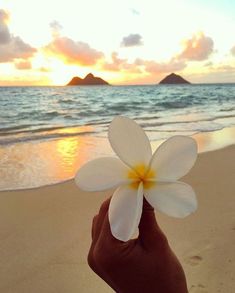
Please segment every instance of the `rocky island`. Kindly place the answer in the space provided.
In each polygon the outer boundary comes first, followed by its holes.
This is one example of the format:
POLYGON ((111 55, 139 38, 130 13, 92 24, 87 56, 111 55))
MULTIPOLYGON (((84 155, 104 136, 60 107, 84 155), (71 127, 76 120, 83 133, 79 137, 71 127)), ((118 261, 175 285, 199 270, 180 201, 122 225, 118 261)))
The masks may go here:
POLYGON ((181 76, 174 73, 171 73, 171 74, 167 76, 158 83, 161 84, 190 84, 190 82, 189 82, 183 78, 181 76))
POLYGON ((73 86, 90 85, 109 85, 109 83, 104 80, 103 79, 99 77, 95 77, 92 73, 89 73, 86 77, 82 79, 83 78, 77 77, 73 77, 71 81, 66 85, 69 86, 73 86))

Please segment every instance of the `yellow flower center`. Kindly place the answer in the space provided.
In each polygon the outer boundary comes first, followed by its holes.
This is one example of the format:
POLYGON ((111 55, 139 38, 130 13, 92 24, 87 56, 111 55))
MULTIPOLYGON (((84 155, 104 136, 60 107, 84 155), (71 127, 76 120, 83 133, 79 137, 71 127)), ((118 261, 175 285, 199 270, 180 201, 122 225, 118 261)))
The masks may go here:
POLYGON ((148 189, 152 187, 152 186, 156 184, 155 180, 156 176, 156 172, 153 170, 147 167, 143 164, 137 164, 133 169, 129 170, 128 174, 128 178, 131 179, 132 182, 130 184, 131 187, 135 189, 137 189, 140 183, 142 182, 143 184, 144 189, 148 189))

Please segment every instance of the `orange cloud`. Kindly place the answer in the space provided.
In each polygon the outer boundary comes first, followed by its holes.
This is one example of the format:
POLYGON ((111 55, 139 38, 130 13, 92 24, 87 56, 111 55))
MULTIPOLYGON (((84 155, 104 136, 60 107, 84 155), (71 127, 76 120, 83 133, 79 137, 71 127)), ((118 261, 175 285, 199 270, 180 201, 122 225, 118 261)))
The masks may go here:
POLYGON ((9 14, 9 13, 2 9, 0 9, 0 21, 5 24, 7 24, 7 22, 8 22, 10 17, 9 14))
POLYGON ((183 49, 181 53, 176 56, 176 58, 181 59, 192 61, 199 61, 206 60, 213 51, 214 42, 213 41, 210 37, 205 36, 203 32, 199 32, 199 33, 193 35, 192 38, 183 40, 183 49))
POLYGON ((133 73, 141 73, 141 70, 137 67, 135 63, 128 63, 128 61, 127 59, 119 58, 117 52, 113 52, 111 56, 111 62, 104 62, 102 66, 103 71, 104 70, 111 71, 127 71, 133 73))
POLYGON ((20 70, 27 70, 32 68, 32 66, 31 62, 26 60, 27 61, 23 61, 15 62, 15 67, 20 70))
POLYGON ((45 52, 53 56, 59 57, 59 58, 64 60, 66 63, 71 64, 75 64, 83 66, 88 66, 96 64, 100 58, 101 59, 103 57, 103 53, 96 50, 90 47, 87 43, 81 42, 76 42, 71 39, 67 37, 64 37, 59 36, 55 37, 51 43, 50 43, 44 48, 45 52))
POLYGON ((26 59, 32 56, 36 51, 36 49, 25 43, 20 37, 12 35, 9 31, 7 24, 7 22, 9 18, 9 16, 6 11, 0 9, 0 63, 10 62, 15 60, 16 59, 26 59))
POLYGON ((173 58, 167 62, 163 62, 161 63, 151 60, 147 60, 137 59, 135 62, 135 64, 140 66, 144 66, 145 71, 149 73, 158 74, 170 72, 179 71, 183 69, 187 66, 185 62, 181 60, 178 60, 174 58, 173 58))

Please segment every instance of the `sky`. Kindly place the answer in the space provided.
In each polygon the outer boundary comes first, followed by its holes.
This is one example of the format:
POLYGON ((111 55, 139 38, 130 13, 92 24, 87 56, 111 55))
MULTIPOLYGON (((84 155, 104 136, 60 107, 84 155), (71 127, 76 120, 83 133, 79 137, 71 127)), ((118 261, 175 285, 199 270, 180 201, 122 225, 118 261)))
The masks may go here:
POLYGON ((118 0, 62 0, 58 1, 52 0, 1 0, 0 5, 0 85, 65 85, 74 76, 84 77, 90 72, 114 85, 131 84, 156 84, 164 77, 172 72, 179 74, 193 83, 202 83, 235 82, 235 0, 229 0, 118 0))

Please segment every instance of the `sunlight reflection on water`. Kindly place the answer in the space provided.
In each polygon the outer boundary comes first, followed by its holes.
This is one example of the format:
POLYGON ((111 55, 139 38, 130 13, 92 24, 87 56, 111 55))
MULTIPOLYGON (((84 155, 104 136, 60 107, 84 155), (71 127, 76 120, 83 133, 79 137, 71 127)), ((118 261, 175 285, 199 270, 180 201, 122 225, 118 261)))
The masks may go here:
POLYGON ((106 139, 100 139, 98 140, 92 137, 72 137, 63 139, 37 143, 25 143, 17 144, 0 148, 0 190, 7 190, 38 187, 40 186, 52 184, 73 178, 78 168, 87 161, 100 155, 111 154, 111 150, 109 147, 106 139))

